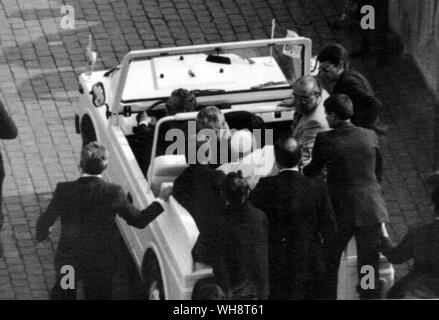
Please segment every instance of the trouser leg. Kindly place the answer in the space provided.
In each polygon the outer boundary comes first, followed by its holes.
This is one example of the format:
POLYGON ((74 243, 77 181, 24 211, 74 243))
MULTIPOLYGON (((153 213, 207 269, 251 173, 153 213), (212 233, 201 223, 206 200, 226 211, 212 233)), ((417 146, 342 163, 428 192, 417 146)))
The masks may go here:
POLYGON ((327 279, 328 277, 326 292, 325 296, 329 299, 333 300, 337 299, 338 277, 339 268, 340 264, 340 260, 342 255, 354 233, 351 225, 347 223, 339 223, 338 227, 337 240, 337 244, 333 251, 330 255, 327 262, 327 279))
POLYGON ((112 283, 114 276, 115 272, 115 268, 107 268, 103 269, 99 268, 100 269, 89 269, 84 271, 83 279, 84 291, 84 295, 86 300, 110 300, 112 296, 112 283))
POLYGON ((357 228, 355 233, 357 248, 357 262, 359 282, 359 287, 360 299, 380 299, 379 266, 379 248, 381 233, 381 225, 379 225, 357 228))

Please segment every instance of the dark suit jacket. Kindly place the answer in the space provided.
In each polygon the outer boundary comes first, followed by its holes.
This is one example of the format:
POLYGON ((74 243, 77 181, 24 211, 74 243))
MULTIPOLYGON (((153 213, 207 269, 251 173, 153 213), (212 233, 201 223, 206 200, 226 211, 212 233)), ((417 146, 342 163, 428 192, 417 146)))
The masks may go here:
POLYGON ((215 219, 219 216, 224 214, 225 208, 225 203, 220 194, 220 185, 225 176, 223 172, 214 170, 208 165, 201 165, 198 164, 187 167, 174 182, 173 189, 173 197, 192 215, 200 233, 197 242, 193 248, 192 255, 195 262, 212 263, 212 258, 215 254, 212 250, 212 242, 214 238, 214 228, 216 225, 215 219))
POLYGON ((269 294, 268 269, 268 223, 264 212, 254 207, 248 202, 240 207, 227 207, 224 218, 218 226, 218 237, 216 254, 220 257, 220 266, 213 265, 214 274, 218 279, 226 293, 227 297, 231 298, 244 296, 248 298, 253 295, 259 299, 267 299, 269 294))
POLYGON ((302 170, 306 176, 317 176, 325 166, 327 170, 327 183, 333 207, 339 224, 342 222, 359 227, 375 225, 388 221, 387 212, 383 198, 380 184, 382 172, 382 161, 376 134, 370 130, 354 126, 350 123, 344 123, 333 130, 318 134, 314 146, 311 163, 302 170))
MULTIPOLYGON (((2 102, 0 100, 0 139, 15 139, 17 136, 17 128, 13 120, 9 115, 6 110, 2 102)), ((2 157, 1 158, 1 153, 0 156, 0 179, 3 179, 5 175, 2 157)), ((1 190, 0 192, 0 197, 1 195, 1 190)), ((0 220, 0 224, 1 226, 1 222, 0 220)))
POLYGON ((148 175, 147 174, 151 158, 152 149, 153 145, 154 133, 154 127, 147 126, 146 124, 142 124, 139 126, 133 128, 133 136, 127 136, 128 141, 133 152, 135 156, 141 170, 144 176, 148 175))
POLYGON ((304 177, 298 172, 292 171, 283 171, 278 175, 261 179, 251 194, 251 200, 255 207, 262 209, 266 213, 269 223, 269 250, 270 272, 270 285, 272 297, 276 299, 302 299, 305 292, 304 286, 306 281, 311 280, 322 279, 325 273, 324 256, 331 251, 335 244, 336 224, 325 184, 318 180, 304 177))
POLYGON ((377 99, 371 86, 367 79, 360 73, 354 70, 350 70, 344 72, 333 88, 333 94, 344 94, 350 97, 353 103, 354 114, 351 120, 355 125, 366 128, 372 129, 382 108, 381 102, 377 99))
POLYGON ((125 194, 120 186, 106 182, 98 177, 82 177, 75 181, 58 183, 52 199, 47 209, 38 219, 36 229, 36 236, 38 241, 44 240, 49 235, 49 229, 59 216, 61 220, 61 235, 55 258, 55 264, 60 265, 71 262, 84 267, 97 265, 102 267, 113 265, 119 249, 117 238, 118 232, 115 220, 116 214, 123 218, 130 225, 142 229, 158 216, 164 210, 158 202, 154 202, 148 207, 140 212, 133 205, 129 203, 125 194))
POLYGON ((404 263, 413 258, 414 260, 414 264, 413 269, 427 274, 431 273, 439 276, 439 220, 437 220, 432 223, 425 225, 412 228, 409 231, 400 243, 396 247, 389 238, 384 238, 382 243, 381 250, 383 253, 391 263, 398 264, 404 263))

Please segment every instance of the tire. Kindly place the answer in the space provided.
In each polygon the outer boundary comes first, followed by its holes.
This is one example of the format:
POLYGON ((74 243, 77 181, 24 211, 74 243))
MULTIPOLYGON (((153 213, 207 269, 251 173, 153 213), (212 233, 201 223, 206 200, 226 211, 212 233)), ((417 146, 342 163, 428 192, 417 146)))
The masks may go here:
POLYGON ((165 295, 162 277, 160 267, 157 258, 153 255, 147 259, 146 264, 144 268, 144 295, 147 300, 165 300, 165 295))

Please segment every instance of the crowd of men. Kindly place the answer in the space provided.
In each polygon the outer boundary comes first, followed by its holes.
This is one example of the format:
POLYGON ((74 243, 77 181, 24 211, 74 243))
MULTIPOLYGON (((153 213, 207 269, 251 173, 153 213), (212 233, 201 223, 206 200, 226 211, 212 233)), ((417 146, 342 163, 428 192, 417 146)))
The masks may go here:
MULTIPOLYGON (((108 164, 108 152, 95 141, 83 146, 80 164, 82 175, 77 181, 58 183, 50 205, 37 221, 37 241, 44 241, 49 235, 56 218, 61 217, 61 236, 55 258, 56 281, 51 293, 51 299, 76 299, 77 291, 61 287, 61 270, 64 265, 74 266, 78 279, 83 281, 85 299, 110 299, 118 252, 117 229, 114 219, 117 214, 132 226, 142 229, 163 212, 163 203, 172 195, 192 215, 200 233, 192 252, 195 270, 209 266, 213 268, 213 276, 198 283, 193 291, 193 299, 336 299, 340 257, 351 238, 355 236, 358 255, 358 277, 362 266, 373 266, 375 283, 369 288, 358 288, 360 299, 376 299, 382 297, 379 275, 379 256, 381 251, 391 262, 402 263, 414 257, 416 270, 393 287, 388 297, 398 298, 406 296, 408 290, 421 283, 425 292, 434 296, 439 285, 437 253, 437 222, 411 231, 398 246, 392 245, 384 224, 389 221, 381 189, 382 159, 377 138, 386 132, 378 117, 381 105, 365 77, 350 67, 348 53, 340 44, 332 44, 325 47, 318 56, 319 76, 305 76, 294 82, 292 98, 279 103, 295 109, 294 118, 284 133, 276 135, 274 146, 275 165, 271 173, 252 181, 239 170, 225 170, 220 166, 230 159, 198 157, 177 177, 172 188, 162 188, 158 197, 146 208, 140 211, 131 204, 120 186, 104 181, 101 176, 108 164)), ((265 128, 262 119, 246 111, 232 112, 228 119, 215 105, 199 110, 196 121, 197 130, 210 129, 216 134, 218 146, 225 141, 230 146, 233 136, 229 128, 265 128)), ((132 146, 144 175, 148 169, 155 121, 143 113, 139 115, 132 146)), ((167 104, 167 115, 197 110, 196 99, 187 90, 179 89, 173 92, 167 104)), ((17 135, 15 126, 0 104, 1 138, 13 138, 17 135)), ((432 193, 433 211, 439 213, 439 186, 432 193)), ((196 139, 195 143, 197 154, 202 151, 203 141, 196 139)), ((189 147, 185 155, 189 159, 189 147)))

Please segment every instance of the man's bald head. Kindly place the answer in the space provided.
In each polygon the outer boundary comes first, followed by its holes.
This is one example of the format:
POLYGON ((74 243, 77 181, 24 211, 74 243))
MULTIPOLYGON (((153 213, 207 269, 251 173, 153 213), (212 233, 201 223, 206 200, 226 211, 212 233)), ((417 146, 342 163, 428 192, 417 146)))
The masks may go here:
POLYGON ((321 101, 322 93, 323 89, 318 79, 310 75, 305 75, 297 80, 294 85, 293 90, 294 106, 296 107, 296 111, 300 113, 305 115, 309 115, 313 113, 317 108, 321 101))
POLYGON ((300 78, 295 82, 293 87, 293 91, 298 91, 296 90, 303 91, 312 92, 316 94, 321 96, 323 90, 319 80, 315 77, 311 75, 305 75, 300 78))
POLYGON ((285 136, 278 139, 274 146, 275 156, 276 160, 280 167, 285 168, 292 168, 298 165, 301 158, 301 147, 297 140, 289 136, 285 136))

